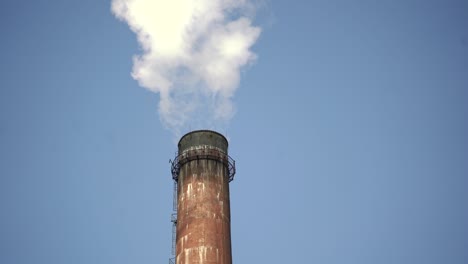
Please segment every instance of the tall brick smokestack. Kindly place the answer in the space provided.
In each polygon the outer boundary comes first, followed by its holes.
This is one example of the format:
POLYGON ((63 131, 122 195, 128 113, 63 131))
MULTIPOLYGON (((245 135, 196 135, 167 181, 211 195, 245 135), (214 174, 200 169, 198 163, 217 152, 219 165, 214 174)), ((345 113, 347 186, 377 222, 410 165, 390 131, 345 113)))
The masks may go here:
POLYGON ((192 264, 196 263, 217 264, 232 264, 231 245, 229 184, 235 173, 235 163, 228 155, 228 143, 225 137, 217 132, 206 130, 201 130, 188 133, 181 138, 178 145, 178 154, 172 164, 172 175, 177 184, 177 220, 174 221, 176 225, 175 248, 175 264, 192 264))

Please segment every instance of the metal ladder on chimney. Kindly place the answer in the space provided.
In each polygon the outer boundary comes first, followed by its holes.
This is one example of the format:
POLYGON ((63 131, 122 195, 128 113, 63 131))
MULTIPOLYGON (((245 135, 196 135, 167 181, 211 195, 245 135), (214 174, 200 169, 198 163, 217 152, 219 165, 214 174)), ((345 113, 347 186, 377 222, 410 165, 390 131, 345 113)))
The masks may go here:
POLYGON ((172 245, 171 252, 172 256, 169 260, 169 264, 175 264, 175 260, 176 256, 175 257, 176 251, 176 240, 177 220, 177 181, 174 180, 173 195, 173 211, 175 211, 171 214, 172 230, 172 240, 171 247, 172 245))

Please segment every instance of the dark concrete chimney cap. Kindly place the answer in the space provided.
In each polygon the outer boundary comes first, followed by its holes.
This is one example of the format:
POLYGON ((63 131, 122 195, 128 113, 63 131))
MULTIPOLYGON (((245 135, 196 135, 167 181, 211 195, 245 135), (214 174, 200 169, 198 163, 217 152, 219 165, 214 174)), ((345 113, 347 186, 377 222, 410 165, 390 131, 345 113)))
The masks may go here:
POLYGON ((208 146, 217 148, 221 150, 227 154, 228 146, 228 142, 226 138, 221 134, 215 131, 207 130, 195 130, 197 131, 192 131, 184 135, 179 141, 178 146, 179 153, 181 153, 185 150, 189 149, 193 147, 202 146, 208 146))

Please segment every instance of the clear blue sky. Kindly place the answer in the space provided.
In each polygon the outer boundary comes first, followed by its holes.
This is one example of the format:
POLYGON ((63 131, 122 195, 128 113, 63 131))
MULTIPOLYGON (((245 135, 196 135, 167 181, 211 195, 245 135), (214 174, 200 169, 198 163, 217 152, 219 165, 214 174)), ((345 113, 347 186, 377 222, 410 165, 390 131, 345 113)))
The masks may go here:
MULTIPOLYGON (((259 55, 256 64, 244 71, 240 87, 234 99, 238 110, 227 131, 231 156, 236 159, 238 172, 231 186, 233 263, 410 264, 467 264, 468 257, 468 2, 451 0, 363 1, 271 1, 259 12, 256 22, 264 30, 253 50, 259 55)), ((140 51, 134 34, 111 14, 109 1, 34 0, 30 1, 2 1, 0 9, 0 264, 94 264, 167 263, 171 247, 172 184, 168 161, 176 150, 172 135, 162 127, 157 114, 158 95, 141 88, 130 76, 133 55, 140 51)))

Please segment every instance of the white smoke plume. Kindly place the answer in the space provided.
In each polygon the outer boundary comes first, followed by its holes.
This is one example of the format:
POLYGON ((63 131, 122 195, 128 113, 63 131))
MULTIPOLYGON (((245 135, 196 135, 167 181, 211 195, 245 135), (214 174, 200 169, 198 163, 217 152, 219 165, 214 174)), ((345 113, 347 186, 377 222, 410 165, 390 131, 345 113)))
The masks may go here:
POLYGON ((134 56, 133 63, 132 77, 138 81, 139 85, 160 94, 159 110, 160 118, 164 126, 178 135, 190 126, 202 126, 206 128, 213 128, 218 124, 228 123, 235 111, 232 98, 239 84, 241 68, 257 59, 250 49, 259 36, 261 29, 252 25, 252 15, 255 10, 254 5, 248 0, 112 0, 111 10, 118 19, 125 21, 136 35, 143 54, 134 56))

